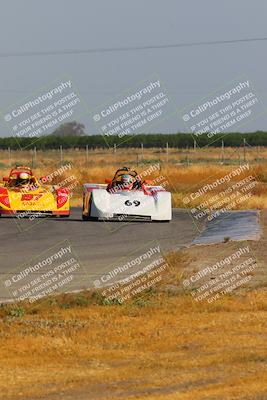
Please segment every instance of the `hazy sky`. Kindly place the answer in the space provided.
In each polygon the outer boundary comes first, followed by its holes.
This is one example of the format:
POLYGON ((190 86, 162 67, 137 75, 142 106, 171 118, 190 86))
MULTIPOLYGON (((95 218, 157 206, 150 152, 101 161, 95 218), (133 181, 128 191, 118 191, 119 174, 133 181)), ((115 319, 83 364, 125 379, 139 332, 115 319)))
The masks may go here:
MULTIPOLYGON (((250 38, 267 37, 267 2, 263 0, 200 0, 164 0, 99 0, 95 1, 75 0, 12 0, 6 1, 0 0, 1 7, 0 22, 0 54, 17 52, 101 48, 168 44, 250 38)), ((93 108, 157 73, 165 84, 176 108, 184 108, 187 104, 193 103, 243 74, 253 83, 259 96, 267 105, 266 52, 267 41, 194 47, 86 54, 20 57, 0 57, 1 73, 0 96, 0 108, 4 109, 34 92, 65 74, 69 75, 78 87, 89 108, 93 108)), ((164 132, 176 132, 185 128, 181 119, 173 115, 161 123, 153 130, 164 132)), ((267 115, 265 114, 242 127, 244 131, 267 129, 267 115)), ((93 129, 85 117, 80 119, 86 124, 86 132, 91 133, 93 129)), ((11 135, 2 122, 1 127, 1 136, 11 135)))

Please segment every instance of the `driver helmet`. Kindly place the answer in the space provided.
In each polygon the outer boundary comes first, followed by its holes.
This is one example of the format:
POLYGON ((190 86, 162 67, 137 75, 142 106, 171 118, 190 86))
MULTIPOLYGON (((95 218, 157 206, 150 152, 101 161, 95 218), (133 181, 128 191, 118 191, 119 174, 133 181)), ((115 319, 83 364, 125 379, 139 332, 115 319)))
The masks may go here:
POLYGON ((126 187, 131 185, 133 183, 133 179, 131 175, 127 174, 124 174, 123 176, 122 174, 121 181, 124 187, 125 185, 126 187))
POLYGON ((30 175, 26 172, 21 172, 19 175, 19 184, 28 184, 30 180, 30 175))

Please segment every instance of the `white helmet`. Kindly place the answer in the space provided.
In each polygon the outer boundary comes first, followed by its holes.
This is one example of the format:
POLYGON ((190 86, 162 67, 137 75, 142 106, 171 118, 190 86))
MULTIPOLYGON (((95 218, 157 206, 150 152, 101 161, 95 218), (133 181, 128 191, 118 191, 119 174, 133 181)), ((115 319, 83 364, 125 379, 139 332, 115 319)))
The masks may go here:
POLYGON ((122 183, 126 186, 132 184, 133 180, 134 179, 130 176, 132 175, 127 174, 123 174, 121 179, 122 183))
POLYGON ((20 179, 24 180, 22 181, 30 179, 30 175, 26 172, 21 172, 19 175, 19 179, 20 179))

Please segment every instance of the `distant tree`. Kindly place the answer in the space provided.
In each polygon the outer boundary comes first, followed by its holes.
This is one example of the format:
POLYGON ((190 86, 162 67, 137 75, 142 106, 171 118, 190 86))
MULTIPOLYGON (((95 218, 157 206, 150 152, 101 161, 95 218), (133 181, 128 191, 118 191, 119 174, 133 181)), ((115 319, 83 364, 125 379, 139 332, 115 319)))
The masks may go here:
MULTIPOLYGON (((0 149, 31 149, 35 147, 38 149, 56 149, 61 145, 65 148, 85 148, 86 145, 90 148, 102 148, 108 146, 102 135, 86 135, 84 132, 84 125, 79 124, 75 121, 60 126, 54 133, 55 134, 40 137, 36 142, 36 138, 26 137, 22 137, 19 139, 13 136, 7 137, 0 137, 0 149)), ((122 141, 118 136, 113 135, 108 138, 109 147, 113 148, 114 144, 118 145, 125 148, 140 148, 141 142, 146 149, 150 147, 161 148, 166 148, 166 142, 171 147, 186 148, 187 145, 191 149, 194 145, 194 138, 192 134, 186 133, 178 133, 176 134, 141 134, 130 136, 122 141)), ((245 138, 247 144, 251 146, 267 146, 267 132, 261 131, 245 133, 234 132, 223 135, 221 133, 214 136, 211 145, 209 138, 204 134, 197 138, 197 143, 200 148, 208 145, 211 147, 222 147, 222 138, 225 146, 234 147, 243 147, 245 138)))
POLYGON ((69 136, 74 136, 78 137, 83 136, 85 135, 84 128, 85 130, 85 126, 83 124, 79 123, 76 121, 71 121, 73 122, 68 122, 60 125, 53 133, 54 135, 62 137, 69 136))

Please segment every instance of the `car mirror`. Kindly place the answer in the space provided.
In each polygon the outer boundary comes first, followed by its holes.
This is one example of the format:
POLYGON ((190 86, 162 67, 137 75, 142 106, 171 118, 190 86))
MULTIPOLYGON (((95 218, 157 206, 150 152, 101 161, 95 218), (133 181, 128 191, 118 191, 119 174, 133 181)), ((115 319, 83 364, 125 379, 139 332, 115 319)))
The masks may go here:
POLYGON ((153 181, 151 180, 145 180, 144 183, 148 185, 153 185, 153 181))
POLYGON ((112 183, 112 179, 109 178, 105 178, 105 183, 109 183, 108 184, 112 183))

